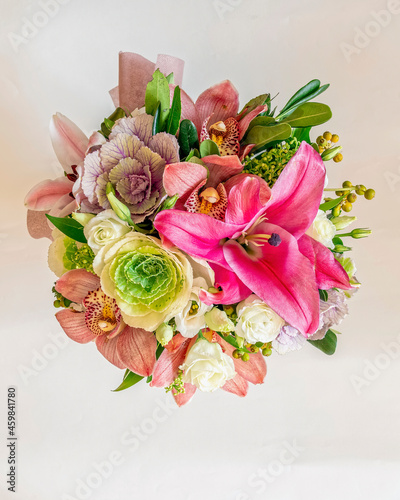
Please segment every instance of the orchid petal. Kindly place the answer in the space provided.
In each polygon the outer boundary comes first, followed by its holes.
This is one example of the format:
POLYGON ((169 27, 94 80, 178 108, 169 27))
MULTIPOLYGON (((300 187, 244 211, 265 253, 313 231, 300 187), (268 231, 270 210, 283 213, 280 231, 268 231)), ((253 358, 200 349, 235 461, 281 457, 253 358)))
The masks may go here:
POLYGON ((303 235, 298 241, 300 251, 309 259, 315 270, 317 283, 319 289, 326 290, 333 288, 338 288, 347 290, 352 288, 348 275, 340 263, 335 258, 331 250, 319 242, 307 235, 303 235))
POLYGON ((245 134, 251 121, 262 112, 268 109, 268 106, 267 106, 262 105, 258 106, 253 110, 248 113, 242 118, 238 121, 239 127, 239 140, 241 140, 245 134))
POLYGON ((117 367, 121 369, 126 368, 124 364, 120 359, 117 353, 117 348, 118 336, 110 339, 105 335, 101 335, 97 337, 95 342, 98 350, 108 361, 117 367))
POLYGON ((227 381, 222 388, 224 391, 232 393, 239 396, 239 397, 243 397, 247 395, 248 389, 248 382, 244 378, 237 374, 234 378, 227 381))
POLYGON ((270 222, 285 229, 297 238, 303 235, 313 222, 317 214, 323 193, 325 178, 325 168, 320 155, 306 142, 302 142, 300 148, 285 167, 272 189, 272 196, 266 214, 270 222))
POLYGON ((239 99, 238 92, 229 80, 225 80, 211 87, 203 92, 196 101, 196 107, 199 114, 201 124, 209 115, 212 115, 213 124, 219 121, 225 121, 227 118, 236 116, 239 108, 239 99))
POLYGON ((97 290, 100 286, 100 278, 97 276, 83 269, 74 269, 67 272, 57 280, 55 287, 56 291, 72 302, 81 303, 90 291, 97 290))
POLYGON ((183 203, 186 201, 191 192, 195 189, 198 184, 207 178, 207 169, 200 164, 188 162, 184 162, 180 163, 173 163, 166 166, 164 171, 163 182, 165 190, 169 197, 177 194, 183 203))
POLYGON ((72 173, 72 169, 71 166, 80 164, 84 159, 86 150, 88 146, 89 140, 79 127, 66 117, 59 112, 52 117, 50 124, 50 135, 54 151, 61 165, 67 173, 72 173))
POLYGON ((211 268, 215 271, 215 288, 222 288, 222 290, 215 293, 209 292, 206 290, 200 290, 199 297, 202 302, 208 305, 219 304, 232 304, 237 303, 247 298, 252 293, 250 289, 239 279, 235 273, 216 264, 210 263, 211 268))
POLYGON ((184 386, 184 393, 177 393, 173 388, 172 393, 176 403, 180 407, 190 402, 194 395, 196 391, 196 386, 193 386, 195 385, 189 383, 185 383, 184 386))
POLYGON ((319 321, 319 295, 313 268, 310 262, 299 250, 297 241, 291 234, 279 227, 265 222, 258 225, 254 230, 258 234, 270 235, 277 232, 281 240, 280 246, 273 246, 266 243, 260 246, 255 246, 251 241, 246 251, 237 241, 231 240, 227 241, 223 248, 224 255, 230 267, 246 285, 288 323, 306 335, 314 333, 318 327, 319 321))
POLYGON ((37 211, 27 210, 27 228, 29 233, 31 237, 37 239, 45 237, 51 239, 52 239, 52 231, 49 225, 44 211, 37 211))
POLYGON ((85 317, 85 313, 81 312, 77 312, 70 309, 64 309, 56 313, 56 318, 60 324, 67 336, 74 341, 83 344, 87 343, 95 339, 96 337, 88 328, 86 324, 85 317))
POLYGON ((44 180, 31 189, 26 196, 24 202, 26 207, 31 210, 46 211, 50 210, 53 206, 62 196, 71 192, 73 184, 67 177, 63 176, 52 180, 44 180))
POLYGON ((214 155, 210 155, 202 158, 202 160, 206 165, 209 171, 209 176, 207 186, 216 187, 219 183, 224 182, 228 179, 240 173, 244 168, 238 157, 235 155, 222 156, 214 155))
POLYGON ((181 341, 179 346, 172 351, 165 349, 160 356, 154 367, 152 379, 150 383, 151 386, 160 387, 165 387, 171 384, 178 375, 179 366, 182 365, 185 359, 187 350, 192 339, 187 338, 182 343, 181 341))
POLYGON ((127 326, 121 334, 117 338, 117 344, 116 348, 117 354, 122 363, 133 372, 143 376, 148 376, 152 373, 156 360, 156 356, 157 342, 154 333, 138 328, 134 328, 127 326))

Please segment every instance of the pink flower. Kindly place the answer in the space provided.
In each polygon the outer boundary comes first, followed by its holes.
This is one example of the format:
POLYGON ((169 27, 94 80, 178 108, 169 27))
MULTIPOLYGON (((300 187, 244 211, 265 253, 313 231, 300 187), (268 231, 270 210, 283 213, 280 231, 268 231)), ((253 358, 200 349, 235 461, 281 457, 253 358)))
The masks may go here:
POLYGON ((303 142, 297 153, 289 162, 272 189, 268 198, 265 194, 269 188, 261 178, 244 174, 237 175, 225 184, 228 200, 224 221, 214 219, 203 213, 190 213, 179 210, 166 210, 158 214, 155 220, 155 226, 160 233, 188 254, 205 259, 213 263, 217 283, 223 290, 215 294, 204 292, 201 300, 207 303, 234 303, 244 299, 252 292, 256 294, 287 322, 307 336, 315 332, 319 323, 319 297, 318 288, 322 289, 335 287, 347 289, 351 287, 346 272, 334 258, 330 250, 304 234, 315 218, 322 195, 325 177, 325 168, 319 155, 307 144, 303 142))
POLYGON ((143 376, 148 376, 152 373, 156 358, 156 350, 157 344, 155 335, 142 329, 126 326, 122 319, 120 311, 114 299, 106 296, 100 287, 100 279, 92 273, 81 269, 68 271, 56 283, 56 290, 69 300, 80 305, 82 310, 64 309, 56 313, 56 317, 66 334, 73 340, 83 344, 94 340, 99 351, 106 359, 119 368, 127 368, 136 373, 143 376))

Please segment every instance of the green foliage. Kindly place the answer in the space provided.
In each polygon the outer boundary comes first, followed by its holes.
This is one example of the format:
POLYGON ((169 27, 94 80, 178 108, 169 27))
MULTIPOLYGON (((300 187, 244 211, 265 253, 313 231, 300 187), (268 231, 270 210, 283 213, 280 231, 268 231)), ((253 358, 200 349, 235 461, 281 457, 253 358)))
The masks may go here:
POLYGON ((328 331, 323 339, 319 340, 308 340, 309 343, 323 352, 328 355, 331 355, 335 353, 337 345, 337 337, 335 333, 331 330, 328 330, 328 331))
POLYGON ((87 243, 87 241, 83 231, 83 226, 79 222, 74 219, 69 217, 61 218, 56 217, 46 214, 46 216, 54 226, 58 229, 64 234, 74 240, 83 243, 87 243))
POLYGON ((185 119, 181 121, 179 130, 178 143, 179 141, 181 159, 186 158, 192 150, 199 150, 199 141, 196 127, 189 119, 185 119))
POLYGON ((112 392, 118 392, 129 388, 141 381, 144 377, 137 374, 127 369, 124 375, 122 383, 112 392))

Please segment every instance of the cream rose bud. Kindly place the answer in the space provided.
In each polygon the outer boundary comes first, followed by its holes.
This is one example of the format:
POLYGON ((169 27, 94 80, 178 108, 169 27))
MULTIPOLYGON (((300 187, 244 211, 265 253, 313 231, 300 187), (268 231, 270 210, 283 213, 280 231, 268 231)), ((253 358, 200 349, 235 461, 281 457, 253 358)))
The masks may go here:
POLYGON ((237 336, 244 337, 246 341, 253 344, 257 342, 261 342, 265 343, 273 341, 279 334, 285 323, 285 321, 266 304, 256 295, 252 294, 246 299, 238 304, 237 308, 238 320, 235 331, 237 336))
POLYGON ((225 354, 218 343, 211 343, 204 339, 200 339, 192 347, 186 357, 184 364, 180 367, 183 371, 182 379, 184 383, 189 383, 194 385, 200 390, 204 392, 212 392, 221 387, 229 380, 235 377, 236 374, 232 358, 225 354))
POLYGON ((330 248, 335 248, 332 240, 336 234, 336 228, 334 224, 328 219, 325 212, 319 209, 317 215, 313 223, 309 228, 306 233, 314 239, 326 246, 330 248))
POLYGON ((89 245, 95 254, 97 254, 101 248, 126 234, 131 230, 129 226, 117 216, 113 210, 107 209, 92 218, 84 227, 84 233, 89 245))
POLYGON ((211 311, 206 313, 205 316, 206 323, 209 328, 217 332, 229 333, 235 329, 233 322, 229 318, 226 313, 226 312, 216 307, 214 307, 211 311))

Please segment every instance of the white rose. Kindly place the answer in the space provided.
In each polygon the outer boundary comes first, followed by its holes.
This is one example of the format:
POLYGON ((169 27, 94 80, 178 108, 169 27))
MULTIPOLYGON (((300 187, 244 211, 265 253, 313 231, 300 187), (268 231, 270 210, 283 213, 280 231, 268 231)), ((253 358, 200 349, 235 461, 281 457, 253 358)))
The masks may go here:
POLYGON ((245 338, 247 342, 252 343, 261 342, 265 343, 273 341, 279 334, 285 323, 285 321, 266 304, 256 295, 252 294, 246 299, 238 304, 237 308, 238 320, 235 331, 238 336, 245 338))
POLYGON ((184 309, 179 314, 175 316, 176 327, 183 337, 191 338, 198 334, 199 331, 206 326, 206 323, 204 315, 212 309, 213 305, 207 305, 200 301, 199 294, 201 289, 208 289, 208 286, 206 282, 203 278, 194 278, 193 285, 189 300, 184 309))
POLYGON ((309 228, 306 233, 306 234, 310 236, 317 241, 330 248, 335 248, 332 240, 336 234, 336 228, 334 224, 328 219, 325 212, 319 209, 317 215, 313 223, 309 228))
POLYGON ((84 233, 89 245, 95 254, 97 254, 101 248, 126 234, 131 230, 127 223, 123 221, 117 216, 113 210, 109 209, 100 213, 91 219, 84 227, 84 233))
POLYGON ((236 375, 232 358, 225 354, 218 343, 211 343, 204 339, 200 339, 193 346, 186 357, 184 364, 180 367, 183 371, 182 382, 192 384, 202 391, 207 392, 212 392, 221 387, 236 375))

